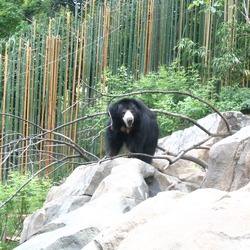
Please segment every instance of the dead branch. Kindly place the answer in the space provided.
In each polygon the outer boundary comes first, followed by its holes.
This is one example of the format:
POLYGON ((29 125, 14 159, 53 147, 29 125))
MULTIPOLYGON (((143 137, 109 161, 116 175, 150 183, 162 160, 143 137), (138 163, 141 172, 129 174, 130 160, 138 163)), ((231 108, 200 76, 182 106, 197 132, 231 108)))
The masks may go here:
POLYGON ((174 117, 177 117, 188 121, 192 123, 198 127, 202 130, 207 134, 211 136, 212 134, 211 132, 206 129, 194 120, 192 118, 182 115, 169 112, 161 110, 155 109, 151 109, 153 112, 158 113, 164 114, 167 115, 174 117))
POLYGON ((129 153, 120 154, 116 156, 109 157, 105 157, 98 162, 98 164, 100 164, 104 162, 113 160, 119 158, 126 157, 130 158, 133 157, 131 158, 138 156, 146 156, 153 159, 164 159, 169 161, 169 163, 173 163, 172 162, 171 158, 166 155, 163 156, 163 155, 152 156, 152 155, 141 153, 135 153, 127 152, 129 153))
POLYGON ((26 123, 38 128, 43 131, 45 131, 45 129, 44 129, 40 126, 34 123, 19 116, 7 113, 0 113, 0 116, 9 116, 16 119, 23 121, 26 123))
POLYGON ((226 119, 219 110, 208 102, 199 97, 196 96, 188 92, 180 91, 169 91, 151 90, 144 90, 140 91, 132 92, 124 94, 116 95, 103 94, 103 96, 109 97, 112 98, 118 98, 128 96, 139 95, 152 93, 150 94, 172 94, 185 95, 193 98, 194 99, 198 100, 203 103, 209 107, 216 113, 221 117, 225 124, 228 132, 230 133, 231 131, 230 127, 227 120, 226 119))
POLYGON ((173 159, 171 159, 171 156, 174 156, 174 154, 164 155, 155 155, 153 156, 148 154, 138 153, 133 153, 130 152, 122 154, 116 156, 103 158, 103 159, 98 162, 98 164, 100 164, 106 161, 110 161, 118 158, 127 157, 131 158, 138 156, 145 156, 149 157, 153 159, 160 159, 167 160, 169 163, 168 167, 176 162, 180 159, 191 161, 197 164, 202 167, 202 168, 207 169, 207 163, 199 159, 189 155, 183 155, 180 157, 177 156, 176 158, 178 158, 177 160, 173 159))
MULTIPOLYGON (((20 191, 30 183, 33 179, 44 171, 48 168, 49 168, 59 162, 52 162, 52 163, 44 167, 31 176, 28 180, 24 183, 6 200, 2 203, 0 205, 0 209, 13 199, 20 191)), ((60 160, 57 161, 63 162, 68 159, 76 158, 80 156, 78 155, 73 155, 71 156, 67 156, 60 160)))
MULTIPOLYGON (((110 158, 105 158, 101 160, 95 155, 83 148, 67 136, 57 131, 75 123, 96 117, 105 115, 108 113, 105 111, 84 116, 67 123, 58 126, 52 130, 48 130, 41 127, 34 123, 17 116, 10 114, 0 113, 0 115, 4 115, 12 117, 35 127, 41 131, 41 133, 27 136, 20 135, 18 139, 13 140, 5 144, 0 146, 0 148, 10 148, 9 152, 4 153, 4 158, 2 164, 6 162, 13 154, 21 152, 21 155, 28 151, 32 152, 32 147, 36 147, 34 153, 43 153, 44 156, 51 157, 53 162, 45 166, 31 176, 23 185, 18 188, 15 193, 4 202, 0 204, 0 208, 1 208, 16 196, 23 188, 27 186, 32 179, 47 169, 57 164, 61 164, 56 168, 59 168, 71 159, 80 158, 85 160, 84 164, 99 163, 121 157, 127 157, 146 156, 155 159, 163 159, 168 161, 170 166, 181 159, 191 161, 206 169, 207 165, 205 162, 192 156, 187 154, 190 150, 199 148, 208 140, 214 137, 225 137, 233 133, 226 119, 213 105, 202 99, 187 92, 177 91, 144 90, 144 91, 133 92, 114 96, 97 92, 99 97, 117 98, 128 96, 140 95, 148 93, 155 94, 176 94, 185 95, 198 100, 208 106, 219 115, 226 124, 227 132, 224 133, 214 134, 209 131, 194 120, 184 115, 176 114, 162 110, 152 109, 153 112, 171 116, 187 120, 205 132, 208 136, 208 138, 182 151, 175 155, 170 152, 166 152, 166 150, 161 148, 165 153, 164 155, 153 156, 140 153, 129 153, 123 154, 110 158), (59 153, 45 151, 37 146, 41 143, 48 143, 49 141, 54 146, 64 145, 74 150, 77 154, 71 155, 67 155, 59 153), (45 138, 49 134, 56 135, 58 139, 45 138), (19 146, 25 142, 29 142, 23 146, 19 146)), ((103 131, 105 128, 98 132, 98 137, 103 131)))

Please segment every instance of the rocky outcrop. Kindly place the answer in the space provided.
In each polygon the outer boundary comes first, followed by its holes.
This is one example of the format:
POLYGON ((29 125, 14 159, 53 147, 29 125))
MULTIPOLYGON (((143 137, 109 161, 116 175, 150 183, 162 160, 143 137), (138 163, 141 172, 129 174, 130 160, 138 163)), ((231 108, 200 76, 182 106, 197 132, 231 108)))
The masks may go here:
POLYGON ((101 249, 106 250, 113 249, 126 250, 130 249, 145 250, 158 249, 156 250, 175 249, 191 250, 196 249, 210 250, 214 249, 241 250, 245 250, 250 248, 250 225, 249 214, 250 204, 248 199, 250 199, 250 193, 241 191, 229 193, 212 189, 197 190, 189 194, 184 194, 178 191, 163 192, 152 198, 140 204, 130 212, 122 216, 120 220, 110 227, 104 230, 99 234, 86 246, 81 250, 92 250, 101 249))
MULTIPOLYGON (((49 236, 48 239, 52 239, 53 242, 46 241, 47 244, 54 244, 54 240, 60 235, 59 240, 66 241, 60 237, 65 229, 67 234, 69 227, 76 228, 83 230, 98 232, 111 224, 122 214, 130 210, 143 201, 150 197, 154 196, 158 193, 166 190, 175 189, 180 190, 187 193, 197 188, 195 184, 187 182, 181 182, 178 178, 161 173, 150 165, 136 159, 122 158, 100 164, 84 166, 77 168, 67 179, 61 186, 52 188, 43 207, 34 213, 25 220, 20 242, 23 242, 37 234, 41 235, 46 232, 54 236, 49 236)), ((93 236, 91 233, 84 233, 88 240, 93 236)), ((25 249, 28 247, 24 243, 25 249)))
MULTIPOLYGON (((204 161, 208 164, 209 158, 209 152, 208 148, 211 148, 214 144, 222 139, 222 137, 214 137, 209 140, 209 135, 195 125, 186 129, 174 132, 171 136, 160 139, 158 144, 168 152, 172 154, 177 155, 181 152, 193 146, 198 144, 203 141, 205 141, 201 146, 188 152, 188 155, 195 157, 204 161)), ((216 134, 227 131, 226 124, 215 112, 199 120, 198 123, 207 130, 211 133, 216 134)), ((238 131, 247 126, 250 125, 250 116, 246 116, 239 112, 226 112, 222 114, 227 120, 231 130, 234 131, 238 131)), ((165 170, 168 166, 168 162, 164 160, 160 168, 165 170)), ((196 164, 190 161, 185 161, 185 166, 193 166, 196 164)), ((163 154, 159 150, 156 154, 163 154)), ((172 168, 176 168, 173 165, 172 168)))
POLYGON ((226 138, 213 145, 209 153, 209 166, 207 174, 204 182, 202 186, 204 188, 214 188, 226 191, 233 191, 238 189, 244 186, 249 183, 250 179, 250 126, 246 126, 238 132, 233 135, 226 138))
MULTIPOLYGON (((229 112, 224 114, 228 118, 231 128, 239 132, 225 138, 211 139, 204 144, 202 148, 193 150, 189 154, 203 160, 209 166, 206 171, 191 161, 180 160, 170 166, 167 160, 155 159, 152 166, 139 160, 122 158, 97 164, 78 167, 66 180, 61 186, 51 188, 43 207, 28 217, 25 221, 21 239, 21 245, 16 250, 35 250, 80 249, 89 250, 104 249, 108 250, 117 249, 240 249, 250 249, 250 222, 249 218, 250 200, 249 172, 250 163, 250 118, 237 112, 229 112)), ((178 154, 183 150, 208 138, 204 132, 194 126, 187 129, 173 133, 170 137, 160 140, 161 146, 174 154, 178 154)), ((217 115, 213 114, 198 121, 214 134, 225 130, 225 124, 217 115)))

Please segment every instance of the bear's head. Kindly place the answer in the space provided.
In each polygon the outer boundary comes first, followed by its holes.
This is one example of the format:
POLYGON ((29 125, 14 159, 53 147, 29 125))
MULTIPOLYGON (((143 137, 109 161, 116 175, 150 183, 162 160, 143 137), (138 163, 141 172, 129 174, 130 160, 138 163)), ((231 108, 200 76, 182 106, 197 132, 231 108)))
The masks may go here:
POLYGON ((118 128, 124 132, 128 132, 130 130, 125 130, 123 131, 124 128, 133 129, 134 127, 139 121, 140 112, 136 104, 132 99, 127 98, 110 105, 109 110, 109 111, 114 127, 118 128))

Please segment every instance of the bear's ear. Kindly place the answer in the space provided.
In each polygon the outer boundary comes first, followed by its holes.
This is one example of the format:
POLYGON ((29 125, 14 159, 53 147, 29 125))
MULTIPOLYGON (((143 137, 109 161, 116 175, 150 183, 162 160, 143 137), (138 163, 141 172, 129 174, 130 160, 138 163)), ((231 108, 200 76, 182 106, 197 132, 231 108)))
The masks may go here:
POLYGON ((118 108, 118 104, 117 103, 113 103, 109 105, 108 111, 109 115, 114 116, 112 115, 116 114, 118 108))

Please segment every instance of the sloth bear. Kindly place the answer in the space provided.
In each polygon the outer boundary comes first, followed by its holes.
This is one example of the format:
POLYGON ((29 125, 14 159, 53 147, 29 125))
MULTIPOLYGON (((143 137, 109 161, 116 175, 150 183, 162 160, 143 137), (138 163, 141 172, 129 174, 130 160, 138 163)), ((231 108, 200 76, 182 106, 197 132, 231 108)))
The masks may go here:
MULTIPOLYGON (((141 153, 150 155, 154 155, 157 145, 159 131, 157 122, 155 117, 152 111, 141 101, 137 99, 133 98, 124 98, 117 102, 110 105, 108 110, 110 117, 106 131, 105 145, 106 149, 106 153, 108 157, 117 156, 124 143, 129 152, 134 153, 141 153)), ((152 157, 142 156, 136 156, 136 158, 140 159, 145 162, 150 164, 152 160, 152 157)))

